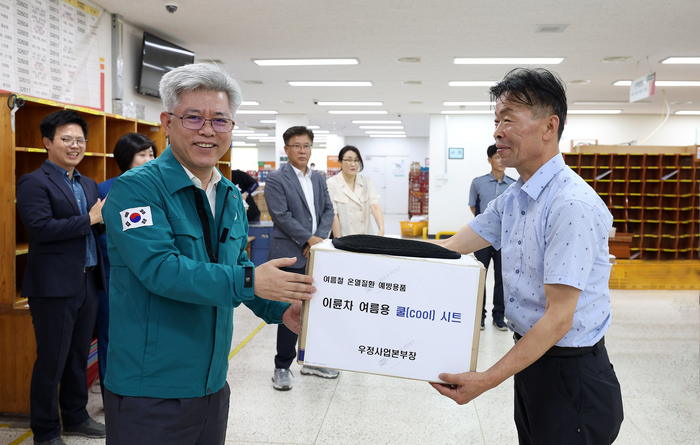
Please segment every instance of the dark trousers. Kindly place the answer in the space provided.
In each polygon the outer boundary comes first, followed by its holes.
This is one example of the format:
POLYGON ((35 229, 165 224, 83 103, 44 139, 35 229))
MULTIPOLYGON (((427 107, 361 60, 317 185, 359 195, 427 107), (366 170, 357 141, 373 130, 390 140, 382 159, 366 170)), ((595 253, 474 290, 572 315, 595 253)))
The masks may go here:
MULTIPOLYGON (((108 344, 109 312, 109 299, 108 292, 100 290, 99 293, 99 299, 97 314, 98 366, 101 390, 103 399, 104 399, 104 384, 106 373, 107 354, 108 344)), ((106 277, 105 288, 109 290, 109 277, 106 277)))
MULTIPOLYGON (((298 335, 291 331, 283 324, 279 324, 277 331, 277 340, 276 347, 277 353, 275 357, 275 368, 289 369, 297 354, 296 348, 298 335)), ((305 268, 287 268, 285 267, 280 269, 282 270, 303 275, 305 274, 305 268)))
MULTIPOLYGON (((503 319, 505 307, 504 306, 504 295, 501 264, 501 251, 490 246, 474 252, 477 260, 484 264, 487 271, 492 258, 494 263, 494 282, 493 303, 494 307, 492 313, 493 319, 503 319)), ((482 320, 486 317, 486 289, 484 289, 483 303, 482 320)))
POLYGON ((61 435, 61 419, 64 426, 72 427, 81 424, 90 418, 85 408, 88 400, 87 375, 87 364, 92 337, 94 331, 98 299, 95 276, 97 272, 89 271, 84 274, 83 292, 73 297, 28 297, 37 345, 37 358, 34 365, 30 389, 30 425, 35 437, 35 441, 47 441, 61 435))
POLYGON ((166 399, 142 397, 128 397, 117 395, 105 388, 104 394, 104 407, 106 423, 106 445, 216 445, 225 443, 229 407, 230 389, 227 382, 222 389, 213 394, 200 397, 177 399, 166 399))
POLYGON ((545 355, 514 377, 515 385, 515 419, 520 445, 558 445, 562 444, 589 445, 600 445, 613 443, 618 434, 623 418, 623 411, 620 385, 608 357, 607 350, 603 347, 578 357, 553 357, 545 355))

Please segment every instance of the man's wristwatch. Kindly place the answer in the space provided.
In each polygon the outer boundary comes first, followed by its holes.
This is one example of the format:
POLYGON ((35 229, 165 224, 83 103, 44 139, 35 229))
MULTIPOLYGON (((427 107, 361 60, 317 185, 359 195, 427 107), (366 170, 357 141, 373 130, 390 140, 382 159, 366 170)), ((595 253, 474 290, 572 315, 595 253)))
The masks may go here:
POLYGON ((246 265, 245 267, 244 265, 244 288, 252 288, 253 286, 253 274, 254 266, 250 265, 246 265))

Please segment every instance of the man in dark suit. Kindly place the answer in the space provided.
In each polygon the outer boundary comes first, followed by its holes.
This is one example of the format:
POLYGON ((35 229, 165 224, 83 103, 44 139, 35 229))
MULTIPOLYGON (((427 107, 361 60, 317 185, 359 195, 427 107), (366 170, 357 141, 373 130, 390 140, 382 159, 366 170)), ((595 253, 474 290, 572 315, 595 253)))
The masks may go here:
MULTIPOLYGON (((264 194, 270 215, 274 223, 272 239, 270 243, 268 260, 289 257, 296 257, 296 263, 282 269, 293 273, 304 274, 308 254, 311 247, 327 238, 331 230, 334 216, 334 210, 327 188, 325 178, 319 173, 308 167, 314 135, 312 131, 303 126, 296 126, 288 129, 283 135, 288 162, 279 169, 270 173, 267 177, 264 194)), ((283 325, 279 325, 277 336, 277 354, 275 358, 275 370, 273 378, 273 387, 278 390, 290 390, 292 386, 289 367, 296 356, 297 335, 283 325)), ((307 375, 314 375, 325 378, 336 378, 340 374, 335 370, 304 366, 300 373, 307 375)))
POLYGON ((80 174, 76 168, 84 157, 87 141, 87 123, 76 111, 62 110, 47 116, 40 125, 44 145, 48 153, 48 160, 36 170, 21 177, 17 186, 17 208, 29 235, 29 250, 22 288, 22 296, 28 298, 37 344, 37 357, 33 370, 30 393, 31 427, 35 435, 34 444, 64 445, 61 436, 61 419, 64 434, 91 437, 105 437, 105 426, 89 418, 86 408, 88 398, 87 377, 87 362, 95 323, 99 290, 104 288, 104 272, 97 238, 102 229, 102 204, 95 181, 80 174))

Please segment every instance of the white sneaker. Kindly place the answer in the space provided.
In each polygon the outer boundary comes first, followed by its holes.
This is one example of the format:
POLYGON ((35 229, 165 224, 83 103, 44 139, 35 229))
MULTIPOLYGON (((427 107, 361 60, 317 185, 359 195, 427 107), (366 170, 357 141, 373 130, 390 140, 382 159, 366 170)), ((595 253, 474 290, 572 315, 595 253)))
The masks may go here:
POLYGON ((300 372, 304 375, 313 375, 328 379, 333 379, 339 377, 339 372, 338 370, 319 367, 303 366, 300 372))
POLYGON ((274 374, 272 378, 273 384, 274 389, 282 391, 286 391, 292 389, 291 371, 288 369, 277 368, 274 370, 274 374))

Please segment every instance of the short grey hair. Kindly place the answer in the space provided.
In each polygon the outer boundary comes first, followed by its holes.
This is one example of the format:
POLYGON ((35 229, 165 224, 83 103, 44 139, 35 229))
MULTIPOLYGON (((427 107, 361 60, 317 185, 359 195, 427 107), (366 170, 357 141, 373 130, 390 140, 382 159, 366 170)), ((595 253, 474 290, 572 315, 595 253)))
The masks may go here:
POLYGON ((206 91, 225 92, 228 96, 232 118, 242 102, 242 92, 238 83, 226 72, 217 65, 206 63, 198 63, 181 66, 165 74, 161 79, 159 85, 159 92, 165 108, 169 112, 173 112, 179 103, 181 94, 192 92, 196 90, 206 91))

